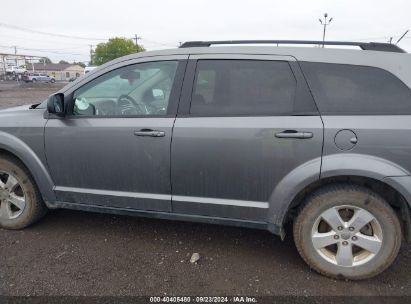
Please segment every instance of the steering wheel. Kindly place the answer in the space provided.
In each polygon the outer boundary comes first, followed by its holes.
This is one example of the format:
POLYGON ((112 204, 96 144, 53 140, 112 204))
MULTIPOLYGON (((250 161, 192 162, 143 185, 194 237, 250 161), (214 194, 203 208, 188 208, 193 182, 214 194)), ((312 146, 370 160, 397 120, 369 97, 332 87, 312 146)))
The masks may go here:
POLYGON ((130 96, 124 94, 120 96, 119 97, 117 101, 117 108, 120 115, 131 114, 129 115, 138 114, 150 114, 150 113, 147 107, 144 103, 140 101, 136 101, 135 99, 130 96))

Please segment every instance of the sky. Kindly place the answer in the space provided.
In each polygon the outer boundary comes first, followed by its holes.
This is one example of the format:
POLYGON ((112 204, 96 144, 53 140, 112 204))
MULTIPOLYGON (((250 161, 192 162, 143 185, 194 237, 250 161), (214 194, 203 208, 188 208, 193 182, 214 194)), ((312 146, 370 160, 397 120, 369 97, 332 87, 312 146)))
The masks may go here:
MULTIPOLYGON (((411 0, 299 0, 247 0, 118 0, 114 1, 92 0, 74 0, 66 1, 44 0, 5 0, 2 4, 0 22, 0 53, 14 53, 14 45, 18 54, 46 56, 56 62, 60 60, 72 61, 89 61, 90 48, 113 37, 133 38, 136 34, 142 38, 137 41, 149 50, 178 47, 179 42, 194 40, 270 39, 282 39, 321 40, 323 29, 318 19, 326 13, 334 19, 327 28, 326 40, 365 41, 387 42, 392 36, 395 43, 406 30, 411 29, 411 0)), ((411 32, 398 45, 411 53, 411 32)))

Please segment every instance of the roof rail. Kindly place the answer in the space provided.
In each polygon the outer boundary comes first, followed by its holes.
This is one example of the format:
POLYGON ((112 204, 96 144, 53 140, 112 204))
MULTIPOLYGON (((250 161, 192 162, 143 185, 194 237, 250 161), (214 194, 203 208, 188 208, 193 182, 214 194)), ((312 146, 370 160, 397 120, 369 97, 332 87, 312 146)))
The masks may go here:
POLYGON ((209 47, 212 45, 224 45, 247 44, 275 44, 279 45, 282 44, 317 45, 323 45, 346 46, 357 46, 364 50, 380 51, 387 52, 392 52, 405 53, 407 52, 396 45, 388 43, 368 42, 353 42, 331 41, 316 41, 294 40, 228 40, 226 41, 189 41, 182 44, 179 48, 202 47, 209 47))

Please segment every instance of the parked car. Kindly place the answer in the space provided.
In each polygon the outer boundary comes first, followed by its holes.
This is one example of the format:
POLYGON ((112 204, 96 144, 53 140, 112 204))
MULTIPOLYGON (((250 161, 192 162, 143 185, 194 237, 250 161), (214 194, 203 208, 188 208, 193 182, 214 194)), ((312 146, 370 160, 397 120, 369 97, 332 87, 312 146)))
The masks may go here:
POLYGON ((34 82, 32 83, 40 82, 53 83, 55 82, 55 78, 48 75, 44 73, 25 73, 23 76, 23 80, 26 82, 34 82))
POLYGON ((6 73, 17 74, 24 74, 22 73, 26 72, 26 68, 24 67, 14 66, 10 66, 6 68, 6 73))
MULTIPOLYGON (((7 229, 21 229, 35 222, 45 214, 47 209, 62 208, 239 226, 264 229, 284 238, 286 223, 292 223, 295 244, 302 257, 312 269, 332 278, 365 279, 379 274, 393 263, 403 240, 410 242, 411 163, 411 56, 393 44, 326 42, 358 46, 363 50, 264 46, 242 46, 238 44, 281 44, 285 41, 227 41, 221 42, 190 42, 177 49, 140 53, 117 59, 94 70, 78 81, 71 83, 43 103, 26 108, 9 109, 0 112, 0 226, 7 229), (237 44, 233 46, 209 47, 216 44, 237 44)), ((320 43, 293 40, 294 44, 320 43)))

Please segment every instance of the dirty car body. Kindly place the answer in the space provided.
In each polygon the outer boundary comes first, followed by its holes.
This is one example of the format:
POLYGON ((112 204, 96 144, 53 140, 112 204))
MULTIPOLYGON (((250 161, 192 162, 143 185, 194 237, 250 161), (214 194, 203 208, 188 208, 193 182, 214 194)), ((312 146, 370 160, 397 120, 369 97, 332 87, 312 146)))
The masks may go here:
POLYGON ((351 183, 372 190, 389 202, 400 218, 404 237, 409 237, 409 209, 411 205, 411 92, 411 59, 409 54, 383 51, 255 46, 194 47, 148 52, 127 56, 108 63, 69 84, 54 96, 55 102, 46 101, 32 108, 9 109, 0 113, 0 154, 10 155, 21 161, 31 174, 48 208, 64 208, 241 226, 265 229, 284 237, 284 225, 295 217, 308 196, 322 187, 338 183, 351 183), (354 85, 371 78, 376 92, 367 95, 354 85), (341 100, 344 106, 328 106, 327 100, 341 100), (381 82, 385 83, 386 94, 382 97, 378 87, 381 82), (357 106, 357 93, 365 105, 357 106), (386 104, 378 104, 378 99, 385 98, 386 104), (279 101, 273 107, 270 97, 279 101), (57 104, 60 110, 53 108, 57 104))

